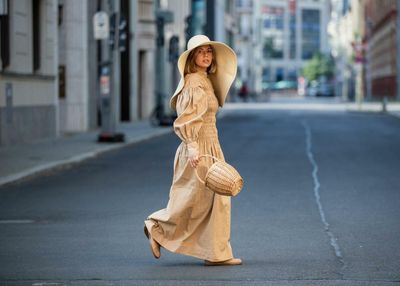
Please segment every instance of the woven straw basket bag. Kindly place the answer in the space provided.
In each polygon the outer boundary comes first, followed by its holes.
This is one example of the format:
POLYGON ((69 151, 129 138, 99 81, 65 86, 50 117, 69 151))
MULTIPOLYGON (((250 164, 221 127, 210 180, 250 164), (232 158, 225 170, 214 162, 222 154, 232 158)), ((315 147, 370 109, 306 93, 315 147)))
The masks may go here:
POLYGON ((220 195, 229 196, 235 196, 242 190, 243 184, 243 180, 242 178, 236 169, 227 163, 222 161, 215 157, 210 155, 202 155, 198 158, 207 157, 211 157, 217 161, 211 165, 206 174, 204 181, 199 176, 196 169, 195 173, 200 182, 202 182, 207 187, 211 190, 220 195))

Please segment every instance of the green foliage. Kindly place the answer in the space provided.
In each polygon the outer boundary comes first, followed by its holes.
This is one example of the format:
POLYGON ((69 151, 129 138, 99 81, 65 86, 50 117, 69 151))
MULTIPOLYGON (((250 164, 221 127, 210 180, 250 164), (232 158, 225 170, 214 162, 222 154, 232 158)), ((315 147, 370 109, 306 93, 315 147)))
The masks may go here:
POLYGON ((274 41, 272 37, 267 37, 264 43, 263 52, 264 57, 266 58, 270 58, 272 55, 274 51, 274 41))
POLYGON ((316 80, 321 76, 325 76, 329 78, 333 76, 334 70, 334 64, 332 60, 327 56, 320 53, 316 53, 311 60, 307 62, 303 69, 303 74, 305 78, 310 81, 315 80, 316 80))
POLYGON ((283 58, 283 50, 279 49, 278 50, 275 46, 274 39, 273 37, 267 37, 264 42, 263 49, 263 56, 265 59, 269 59, 271 58, 275 59, 279 59, 283 58))

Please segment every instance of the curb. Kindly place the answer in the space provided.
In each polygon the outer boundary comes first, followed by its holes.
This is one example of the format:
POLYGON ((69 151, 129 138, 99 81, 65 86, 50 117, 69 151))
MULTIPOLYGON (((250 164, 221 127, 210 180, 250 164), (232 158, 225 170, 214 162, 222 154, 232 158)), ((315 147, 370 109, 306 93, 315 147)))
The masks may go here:
POLYGON ((391 112, 387 112, 387 114, 395 118, 400 119, 400 113, 391 112))
POLYGON ((172 128, 169 128, 165 130, 158 130, 153 133, 140 136, 131 139, 126 142, 122 143, 116 143, 116 145, 100 147, 99 149, 74 156, 68 159, 60 160, 37 166, 18 173, 0 178, 0 187, 9 184, 31 177, 39 175, 49 171, 63 168, 67 166, 80 163, 84 161, 95 157, 104 153, 125 147, 144 141, 164 135, 172 132, 172 128))

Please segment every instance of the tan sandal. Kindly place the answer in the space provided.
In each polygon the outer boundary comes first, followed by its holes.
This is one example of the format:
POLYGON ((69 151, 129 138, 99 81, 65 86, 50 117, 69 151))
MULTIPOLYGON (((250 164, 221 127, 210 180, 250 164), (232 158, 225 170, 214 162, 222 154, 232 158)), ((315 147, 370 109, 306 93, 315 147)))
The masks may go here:
POLYGON ((231 266, 240 265, 242 264, 242 260, 238 258, 233 258, 228 260, 222 261, 214 262, 206 260, 205 259, 205 263, 204 261, 205 266, 231 266))
POLYGON ((161 255, 160 248, 160 244, 152 238, 145 225, 144 227, 144 232, 147 237, 149 240, 150 248, 154 257, 157 259, 159 259, 161 255))

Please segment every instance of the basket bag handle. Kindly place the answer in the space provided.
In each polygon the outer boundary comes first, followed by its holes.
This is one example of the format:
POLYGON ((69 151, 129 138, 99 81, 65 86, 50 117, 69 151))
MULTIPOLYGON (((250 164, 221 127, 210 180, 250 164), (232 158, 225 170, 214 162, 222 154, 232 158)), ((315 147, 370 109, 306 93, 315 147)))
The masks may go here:
MULTIPOLYGON (((200 160, 203 157, 209 157, 215 159, 217 161, 222 161, 214 156, 210 155, 200 155, 199 158, 200 160)), ((205 181, 201 179, 199 175, 198 176, 197 168, 195 168, 195 172, 196 176, 201 183, 205 184, 205 181)))

